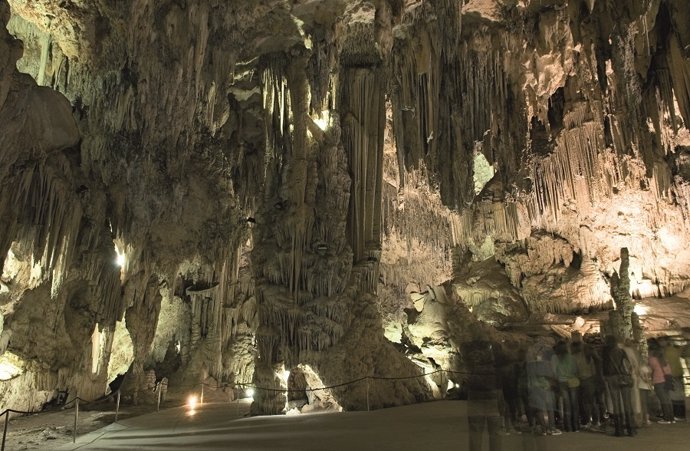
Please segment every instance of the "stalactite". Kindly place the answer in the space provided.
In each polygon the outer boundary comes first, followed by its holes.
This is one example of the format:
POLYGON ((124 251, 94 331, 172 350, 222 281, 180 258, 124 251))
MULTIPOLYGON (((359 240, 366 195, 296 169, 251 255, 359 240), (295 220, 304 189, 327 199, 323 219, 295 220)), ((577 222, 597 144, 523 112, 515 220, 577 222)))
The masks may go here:
POLYGON ((44 164, 38 164, 21 172, 16 184, 12 188, 12 193, 2 193, 2 197, 10 203, 0 207, 4 211, 12 210, 18 213, 20 225, 16 231, 7 230, 4 236, 5 246, 9 250, 9 243, 15 238, 29 245, 32 253, 45 271, 52 271, 52 295, 56 296, 65 275, 73 261, 79 233, 82 216, 82 207, 72 192, 72 188, 66 179, 56 174, 51 166, 44 164))
POLYGON ((381 203, 382 177, 383 135, 385 114, 383 73, 380 69, 358 68, 346 68, 341 76, 342 90, 340 96, 343 144, 348 155, 353 188, 350 198, 348 229, 355 262, 360 262, 368 258, 375 258, 367 254, 380 247, 381 233, 381 203))

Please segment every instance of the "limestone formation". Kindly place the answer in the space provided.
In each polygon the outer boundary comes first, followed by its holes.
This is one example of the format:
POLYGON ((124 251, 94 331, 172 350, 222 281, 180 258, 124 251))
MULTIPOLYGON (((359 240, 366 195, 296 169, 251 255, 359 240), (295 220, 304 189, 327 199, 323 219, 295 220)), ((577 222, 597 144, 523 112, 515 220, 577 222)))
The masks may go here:
POLYGON ((100 397, 117 374, 126 374, 121 388, 127 401, 147 402, 147 374, 168 380, 167 399, 176 400, 203 384, 242 395, 254 386, 254 413, 282 413, 292 408, 285 371, 301 370, 309 385, 339 386, 309 399, 310 404, 353 410, 398 405, 444 396, 448 375, 425 377, 424 372, 462 369, 459 347, 472 328, 485 327, 508 340, 523 341, 526 328, 547 325, 564 336, 574 330, 594 332, 610 310, 621 335, 641 341, 641 324, 677 327, 671 319, 635 322, 634 303, 643 299, 650 312, 665 298, 690 288, 690 130, 690 13, 685 0, 253 0, 117 0, 0 0, 0 380, 0 407, 37 408, 63 390, 86 399, 100 397))

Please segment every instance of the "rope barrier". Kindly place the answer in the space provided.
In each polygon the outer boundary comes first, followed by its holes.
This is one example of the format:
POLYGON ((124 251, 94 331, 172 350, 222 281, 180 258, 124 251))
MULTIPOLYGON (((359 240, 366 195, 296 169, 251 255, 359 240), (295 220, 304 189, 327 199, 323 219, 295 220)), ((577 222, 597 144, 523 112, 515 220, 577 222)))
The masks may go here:
POLYGON ((439 369, 432 372, 418 375, 393 377, 379 376, 366 376, 346 382, 338 384, 315 388, 295 389, 291 389, 287 388, 283 389, 264 387, 249 383, 238 383, 231 386, 237 387, 252 388, 258 390, 262 390, 272 392, 310 392, 333 389, 355 384, 364 380, 406 380, 420 378, 440 373, 462 374, 465 375, 472 374, 468 372, 439 369))
MULTIPOLYGON (((279 392, 283 393, 296 392, 312 392, 335 389, 359 383, 363 381, 367 381, 367 410, 369 410, 369 380, 383 380, 387 381, 398 380, 407 380, 428 377, 439 373, 462 374, 472 374, 468 372, 439 369, 432 372, 415 375, 394 377, 382 376, 365 376, 345 382, 322 387, 312 388, 308 387, 304 389, 276 388, 264 387, 249 383, 213 384, 204 383, 176 385, 177 389, 194 388, 201 387, 202 394, 204 386, 215 389, 226 388, 248 388, 270 392, 279 392)), ((74 405, 75 411, 75 416, 73 432, 73 441, 76 441, 79 408, 109 400, 115 396, 117 397, 117 403, 115 421, 117 421, 120 401, 120 389, 100 398, 92 400, 86 400, 77 396, 61 405, 61 411, 70 408, 74 405)), ((25 411, 13 409, 6 409, 0 413, 0 419, 5 415, 4 427, 0 451, 4 451, 10 414, 27 415, 38 415, 51 412, 39 411, 25 411)), ((157 411, 160 411, 162 385, 158 383, 153 391, 158 392, 157 411)))

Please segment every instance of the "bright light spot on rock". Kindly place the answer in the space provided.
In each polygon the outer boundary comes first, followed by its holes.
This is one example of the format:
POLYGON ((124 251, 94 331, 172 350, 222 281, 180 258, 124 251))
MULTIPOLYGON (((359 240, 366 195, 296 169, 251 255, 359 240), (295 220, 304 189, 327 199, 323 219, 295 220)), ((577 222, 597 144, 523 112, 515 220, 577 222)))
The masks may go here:
POLYGON ((120 253, 120 251, 116 249, 117 255, 116 262, 117 266, 121 267, 125 267, 124 266, 126 262, 125 254, 124 253, 120 253))
POLYGON ((6 280, 10 280, 19 272, 20 264, 11 249, 9 249, 6 257, 4 263, 4 267, 2 273, 2 278, 6 280))
POLYGON ((0 381, 6 381, 18 376, 22 373, 21 363, 20 359, 11 353, 8 352, 0 357, 0 381))
POLYGON ((676 250, 681 246, 681 241, 678 235, 669 230, 665 227, 663 227, 658 230, 657 234, 663 246, 670 251, 676 250))
POLYGON ((288 370, 284 370, 282 374, 283 379, 287 385, 287 383, 290 375, 290 371, 288 370))
POLYGON ((115 328, 110 357, 109 362, 107 367, 108 371, 108 381, 113 381, 118 375, 126 373, 134 359, 134 350, 132 340, 124 319, 121 321, 117 321, 115 328))
POLYGON ((495 169, 488 161, 480 149, 480 145, 475 146, 473 167, 473 172, 474 188, 475 194, 479 194, 487 183, 492 179, 495 173, 495 169))
POLYGON ((645 306, 641 304, 638 303, 634 305, 634 311, 638 316, 642 316, 646 315, 648 311, 648 307, 645 306))
POLYGON ((254 390, 251 388, 250 388, 246 390, 246 396, 249 398, 253 399, 254 394, 254 390))
POLYGON ((455 387, 455 383, 451 380, 449 378, 447 386, 447 390, 450 390, 455 387))
POLYGON ((9 380, 18 375, 20 371, 19 368, 7 363, 0 363, 0 381, 5 381, 9 380))
POLYGON ((314 119, 314 121, 321 130, 325 131, 329 128, 330 122, 330 113, 328 110, 324 110, 319 117, 314 119))
POLYGON ((92 374, 97 374, 99 371, 101 357, 104 350, 105 342, 105 335, 100 332, 98 323, 96 323, 94 330, 91 337, 92 348, 91 353, 91 357, 92 361, 91 366, 92 374))

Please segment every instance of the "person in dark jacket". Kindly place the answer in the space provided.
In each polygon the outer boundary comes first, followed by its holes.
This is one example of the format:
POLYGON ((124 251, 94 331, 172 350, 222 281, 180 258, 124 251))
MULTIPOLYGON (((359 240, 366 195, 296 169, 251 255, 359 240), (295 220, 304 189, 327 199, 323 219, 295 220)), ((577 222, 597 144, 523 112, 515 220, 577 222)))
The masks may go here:
POLYGON ((470 451, 480 451, 482 447, 482 439, 484 428, 488 428, 490 451, 500 451, 502 446, 500 433, 501 419, 499 412, 499 402, 501 394, 501 388, 496 369, 496 363, 492 343, 486 339, 481 333, 476 333, 472 340, 461 345, 460 351, 468 373, 465 383, 468 395, 469 447, 470 451))
POLYGON ((563 405, 563 427, 565 431, 577 431, 580 429, 579 424, 579 411, 578 390, 580 383, 576 362, 568 348, 568 344, 564 341, 559 341, 554 348, 554 355, 552 358, 552 366, 553 366, 557 383, 557 393, 563 405))
POLYGON ((629 436, 634 436, 636 433, 632 403, 632 393, 633 383, 632 366, 622 346, 621 341, 612 336, 607 336, 604 350, 602 358, 604 376, 609 389, 614 412, 613 411, 615 430, 615 436, 622 436, 624 429, 629 436))

